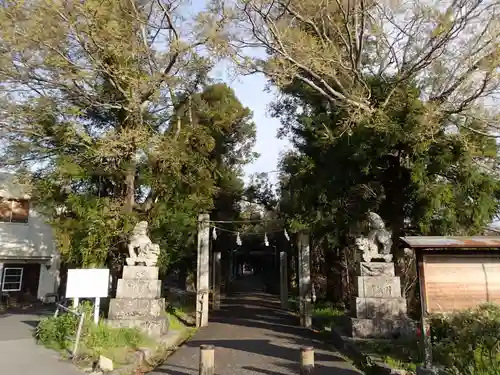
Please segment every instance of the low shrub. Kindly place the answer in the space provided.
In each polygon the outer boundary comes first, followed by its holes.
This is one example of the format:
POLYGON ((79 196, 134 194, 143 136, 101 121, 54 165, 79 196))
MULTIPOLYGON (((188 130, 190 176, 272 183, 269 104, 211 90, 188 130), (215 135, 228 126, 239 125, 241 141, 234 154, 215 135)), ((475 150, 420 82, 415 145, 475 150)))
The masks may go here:
POLYGON ((325 303, 315 303, 313 310, 312 316, 314 325, 321 329, 321 330, 328 329, 333 325, 340 329, 344 327, 347 323, 345 314, 344 309, 339 306, 331 304, 325 303))
MULTIPOLYGON (((150 344, 150 339, 145 336, 137 329, 125 328, 113 328, 102 322, 96 325, 92 319, 92 304, 86 303, 79 307, 86 312, 79 345, 78 356, 95 359, 102 354, 110 357, 114 357, 116 353, 116 349, 124 349, 124 351, 133 351, 142 346, 150 344)), ((39 323, 35 332, 35 336, 38 342, 47 347, 61 351, 69 351, 73 349, 79 318, 75 315, 71 313, 62 313, 56 317, 47 317, 42 319, 39 323)))
POLYGON ((41 319, 35 330, 35 337, 37 341, 45 346, 58 350, 68 349, 72 346, 72 341, 76 333, 78 322, 78 318, 74 314, 64 313, 54 317, 52 316, 41 319))
POLYGON ((500 306, 488 304, 473 309, 446 315, 436 315, 431 318, 431 334, 433 342, 433 348, 434 360, 440 364, 444 365, 448 373, 454 375, 500 375, 500 306))

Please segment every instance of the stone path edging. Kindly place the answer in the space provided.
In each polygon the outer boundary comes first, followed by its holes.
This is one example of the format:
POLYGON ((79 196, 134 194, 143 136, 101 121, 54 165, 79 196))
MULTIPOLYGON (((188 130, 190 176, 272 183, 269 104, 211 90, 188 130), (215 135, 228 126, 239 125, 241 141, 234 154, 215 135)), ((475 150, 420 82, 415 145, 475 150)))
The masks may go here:
POLYGON ((136 358, 134 362, 123 367, 107 372, 102 372, 102 370, 95 371, 90 375, 98 375, 102 374, 111 375, 125 375, 136 374, 138 369, 145 365, 150 365, 152 359, 161 352, 166 353, 165 358, 169 356, 186 341, 190 338, 190 331, 186 329, 182 330, 170 330, 165 337, 159 339, 156 348, 142 348, 136 351, 135 356, 136 358))

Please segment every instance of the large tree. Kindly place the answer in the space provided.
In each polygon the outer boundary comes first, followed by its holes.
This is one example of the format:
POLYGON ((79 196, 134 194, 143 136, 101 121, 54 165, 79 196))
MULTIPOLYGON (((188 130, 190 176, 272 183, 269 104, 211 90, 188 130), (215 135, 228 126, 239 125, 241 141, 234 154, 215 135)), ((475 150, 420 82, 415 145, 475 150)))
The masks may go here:
POLYGON ((194 15, 189 2, 172 0, 148 1, 121 0, 72 2, 39 0, 34 2, 6 1, 0 8, 0 42, 0 132, 2 136, 2 166, 7 167, 23 167, 30 172, 34 186, 33 194, 45 213, 54 218, 61 250, 69 261, 84 265, 101 264, 124 245, 126 233, 138 218, 149 219, 156 228, 161 225, 153 219, 163 214, 176 223, 194 222, 196 213, 212 208, 212 199, 217 189, 213 156, 217 132, 225 131, 216 120, 209 126, 197 126, 194 121, 195 96, 207 81, 207 74, 221 56, 202 52, 208 46, 224 52, 224 36, 225 18, 211 5, 194 15))
POLYGON ((291 81, 299 81, 308 86, 327 101, 331 110, 341 107, 349 115, 333 129, 334 136, 357 125, 361 118, 369 117, 384 125, 392 97, 401 85, 417 83, 425 100, 426 115, 421 120, 431 128, 451 117, 462 117, 460 125, 466 128, 473 117, 481 123, 483 129, 473 129, 478 132, 497 127, 498 112, 480 106, 486 98, 498 93, 499 85, 498 68, 500 61, 500 46, 499 1, 465 0, 438 2, 419 1, 323 0, 235 0, 234 10, 238 20, 232 44, 237 62, 247 70, 264 72, 278 87, 286 87, 291 81), (370 81, 373 76, 383 79, 388 73, 395 78, 385 83, 389 86, 381 100, 372 101, 373 92, 370 81), (260 49, 256 58, 256 47, 260 49))
POLYGON ((60 154, 61 146, 65 148, 67 156, 81 166, 89 162, 101 165, 121 178, 114 188, 121 191, 123 211, 132 212, 136 203, 137 184, 135 177, 138 159, 155 157, 158 164, 170 156, 168 142, 179 134, 169 126, 170 119, 180 105, 177 100, 180 91, 185 99, 198 88, 215 62, 199 54, 199 49, 205 44, 215 43, 223 26, 223 20, 202 12, 191 20, 185 19, 182 1, 135 2, 131 0, 71 2, 42 0, 33 2, 15 1, 5 2, 0 10, 2 48, 0 58, 0 78, 2 93, 2 133, 9 141, 8 162, 52 161, 55 154, 60 154), (59 142, 44 142, 44 127, 53 127, 59 142), (17 153, 25 151, 30 142, 30 155, 17 153))
MULTIPOLYGON (((491 167, 497 159, 497 147, 494 140, 467 130, 456 131, 452 123, 444 122, 434 132, 431 137, 417 137, 423 124, 420 118, 426 114, 420 91, 414 86, 401 85, 393 94, 387 123, 383 129, 373 128, 370 121, 360 124, 358 129, 333 141, 324 134, 346 115, 341 110, 332 115, 327 111, 324 100, 304 85, 300 84, 289 88, 290 97, 274 105, 276 114, 281 114, 285 126, 283 131, 288 131, 295 148, 283 161, 283 169, 290 175, 284 182, 297 194, 303 194, 304 201, 295 199, 296 210, 307 213, 307 206, 301 208, 305 201, 316 207, 328 207, 333 205, 344 214, 359 212, 363 214, 370 208, 379 210, 393 228, 396 236, 405 228, 405 232, 427 234, 476 233, 492 220, 498 209, 498 179, 491 167), (318 182, 308 185, 300 180, 313 178, 318 182), (295 116, 297 104, 305 108, 300 115, 295 116)), ((387 90, 393 87, 376 79, 371 82, 372 101, 384 100, 387 90)), ((311 220, 319 218, 314 212, 310 212, 311 220)))
MULTIPOLYGON (((491 168, 496 162, 497 146, 493 139, 469 130, 454 127, 452 122, 444 121, 427 137, 422 136, 423 118, 426 114, 426 105, 416 85, 400 85, 394 90, 392 85, 385 82, 392 77, 387 77, 382 81, 375 77, 370 83, 373 105, 386 98, 387 90, 393 91, 384 127, 374 127, 370 119, 360 123, 352 132, 334 140, 326 135, 348 116, 343 110, 331 112, 324 97, 300 82, 287 88, 287 96, 274 105, 275 114, 283 119, 284 131, 289 135, 295 147, 282 161, 281 198, 281 211, 292 224, 310 227, 316 241, 323 244, 326 259, 331 259, 334 249, 344 250, 352 244, 352 238, 364 229, 362 223, 368 210, 379 212, 393 233, 396 260, 402 261, 404 256, 399 247, 399 237, 403 235, 467 235, 481 233, 500 211, 500 180, 491 168)), ((407 266, 400 262, 400 270, 407 266)))
MULTIPOLYGON (((210 164, 210 175, 206 177, 214 187, 211 196, 211 205, 204 208, 210 212, 212 220, 232 221, 239 218, 240 210, 239 204, 243 193, 243 166, 253 160, 256 155, 252 150, 255 141, 256 131, 250 109, 242 105, 231 88, 224 84, 214 84, 206 87, 200 92, 192 95, 192 110, 190 114, 180 119, 182 123, 192 123, 194 127, 202 128, 206 130, 212 146, 206 157, 210 164)), ((201 210, 196 211, 191 207, 184 207, 178 206, 179 211, 172 214, 159 213, 155 216, 155 220, 158 224, 158 232, 162 233, 165 245, 171 247, 174 243, 180 251, 166 251, 164 261, 170 264, 174 263, 178 260, 182 260, 183 271, 195 261, 195 247, 197 215, 201 210), (182 221, 173 226, 173 219, 181 217, 182 221), (179 241, 166 241, 170 236, 177 237, 179 241)), ((218 231, 217 240, 213 242, 214 251, 224 252, 233 247, 234 239, 225 232, 218 231)), ((169 200, 162 205, 171 209, 177 207, 173 201, 169 200)), ((234 225, 226 224, 225 229, 235 229, 234 225)), ((190 205, 194 203, 190 197, 184 203, 190 205)), ((206 185, 207 181, 200 180, 197 184, 206 185)))

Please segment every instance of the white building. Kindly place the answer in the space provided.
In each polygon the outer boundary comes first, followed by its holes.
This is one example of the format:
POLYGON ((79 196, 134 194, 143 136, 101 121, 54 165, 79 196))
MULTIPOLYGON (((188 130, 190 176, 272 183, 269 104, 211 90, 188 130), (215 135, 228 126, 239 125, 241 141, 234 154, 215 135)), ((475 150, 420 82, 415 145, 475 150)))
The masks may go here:
POLYGON ((6 173, 0 173, 0 291, 3 295, 7 295, 11 298, 22 300, 47 299, 47 297, 57 292, 59 285, 59 255, 56 249, 52 228, 46 222, 42 216, 33 209, 27 187, 17 182, 14 175, 6 173))

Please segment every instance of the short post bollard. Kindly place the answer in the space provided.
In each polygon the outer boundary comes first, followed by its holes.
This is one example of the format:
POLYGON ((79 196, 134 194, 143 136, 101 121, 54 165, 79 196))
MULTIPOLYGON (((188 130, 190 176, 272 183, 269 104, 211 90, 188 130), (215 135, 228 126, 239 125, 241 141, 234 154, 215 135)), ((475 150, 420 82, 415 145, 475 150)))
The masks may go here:
POLYGON ((215 349, 213 345, 200 345, 200 356, 199 371, 199 375, 214 375, 215 371, 214 354, 215 349))
POLYGON ((300 368, 300 375, 309 375, 313 374, 314 368, 314 349, 311 347, 303 347, 299 350, 301 351, 300 368))

